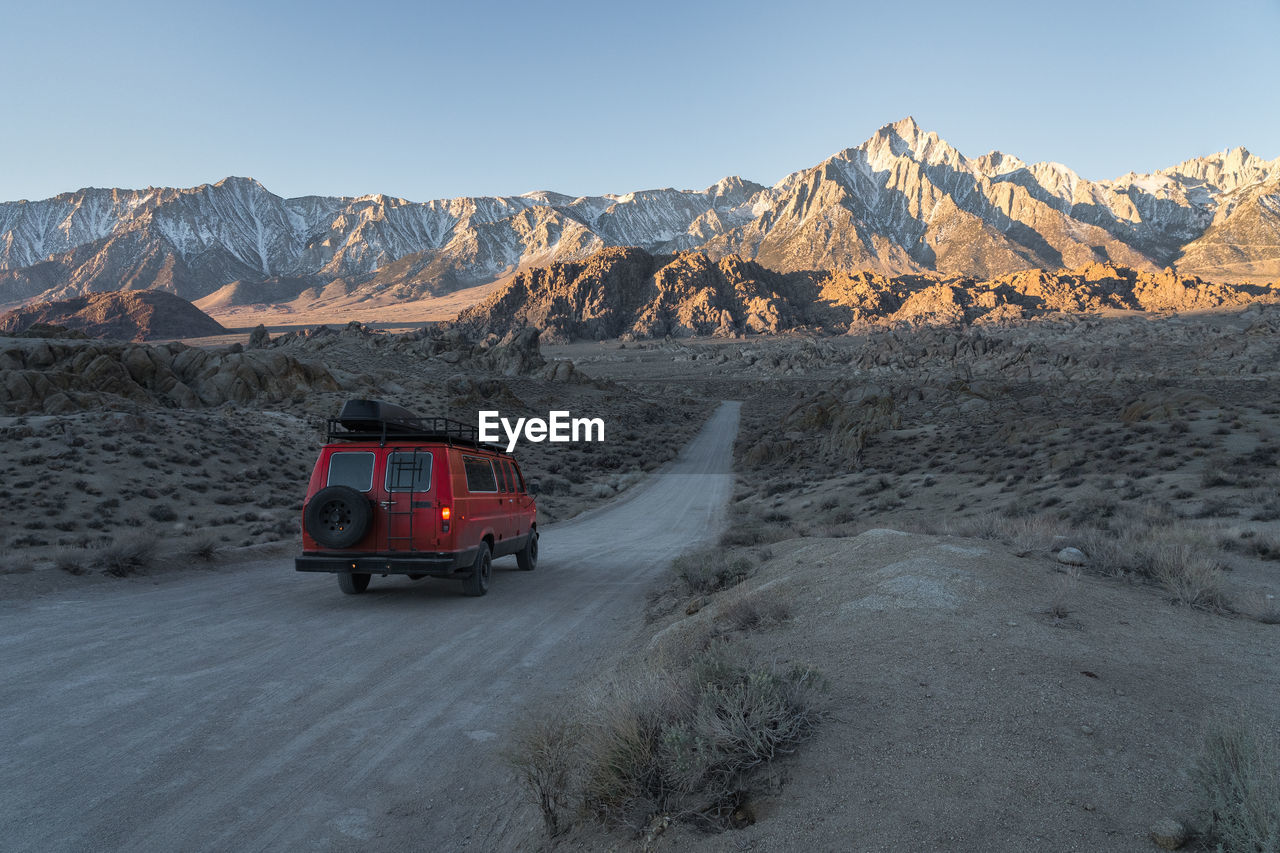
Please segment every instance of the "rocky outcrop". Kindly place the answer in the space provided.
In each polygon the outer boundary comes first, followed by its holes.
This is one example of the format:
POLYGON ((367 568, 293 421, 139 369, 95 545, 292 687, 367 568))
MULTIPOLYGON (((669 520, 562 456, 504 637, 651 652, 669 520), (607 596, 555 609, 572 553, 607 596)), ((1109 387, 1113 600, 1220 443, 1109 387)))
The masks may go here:
POLYGON ((818 292, 809 274, 782 275, 734 256, 714 260, 700 253, 686 252, 672 256, 654 255, 639 249, 605 249, 583 262, 557 264, 520 273, 484 302, 459 314, 459 326, 482 333, 506 334, 529 325, 540 328, 548 340, 559 342, 578 339, 681 337, 696 335, 731 335, 743 332, 776 333, 808 322, 807 306, 818 292))
POLYGON ((194 409, 216 406, 223 403, 278 402, 312 391, 337 391, 340 385, 325 367, 276 351, 210 351, 173 343, 160 346, 115 344, 86 341, 0 339, 0 411, 11 414, 36 413, 57 414, 97 407, 115 408, 131 403, 194 409))
POLYGON ((82 332, 88 337, 135 341, 209 336, 227 333, 225 328, 184 299, 161 291, 114 291, 93 294, 62 301, 33 303, 0 316, 0 334, 22 333, 37 325, 55 325, 82 332))
POLYGON ((782 274, 736 257, 713 259, 692 251, 671 256, 653 255, 638 249, 607 249, 580 263, 557 264, 520 273, 482 303, 461 313, 458 325, 473 332, 507 335, 529 326, 541 328, 549 340, 675 337, 698 335, 735 336, 746 333, 774 333, 802 328, 820 328, 841 332, 870 325, 907 326, 954 326, 972 323, 1001 323, 1049 313, 1088 313, 1111 309, 1161 312, 1196 311, 1273 301, 1280 295, 1270 286, 1216 284, 1168 270, 1153 273, 1110 264, 1092 263, 1074 270, 1032 270, 984 280, 913 274, 886 276, 874 273, 802 272, 782 274))

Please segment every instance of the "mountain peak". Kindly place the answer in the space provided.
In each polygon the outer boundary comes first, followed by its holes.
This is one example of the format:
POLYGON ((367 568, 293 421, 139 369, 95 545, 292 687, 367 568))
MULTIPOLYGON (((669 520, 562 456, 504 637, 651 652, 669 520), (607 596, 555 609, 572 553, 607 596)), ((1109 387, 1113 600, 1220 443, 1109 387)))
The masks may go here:
POLYGON ((935 133, 923 130, 911 115, 890 124, 883 126, 869 140, 859 147, 865 154, 869 165, 876 170, 884 169, 895 158, 906 157, 924 164, 937 164, 944 163, 950 166, 958 166, 966 161, 962 154, 935 133))
POLYGON ((893 130, 904 137, 917 135, 923 132, 921 128, 913 116, 909 115, 886 126, 882 130, 887 128, 893 130))
POLYGON ((227 187, 240 188, 253 187, 266 189, 262 184, 252 177, 240 176, 227 176, 212 185, 216 187, 227 187))

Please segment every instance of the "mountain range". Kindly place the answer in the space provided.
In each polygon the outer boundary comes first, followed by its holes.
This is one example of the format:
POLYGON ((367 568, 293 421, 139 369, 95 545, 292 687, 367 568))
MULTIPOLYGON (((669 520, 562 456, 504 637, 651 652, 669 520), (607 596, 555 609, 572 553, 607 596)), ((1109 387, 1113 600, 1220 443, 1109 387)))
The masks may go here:
POLYGON ((657 189, 618 195, 573 197, 546 191, 506 197, 466 197, 417 203, 386 196, 281 198, 250 178, 232 178, 188 189, 83 189, 44 200, 0 202, 0 306, 72 297, 95 291, 158 289, 207 305, 301 301, 318 305, 409 300, 503 279, 529 267, 586 259, 604 247, 631 246, 659 255, 696 249, 714 260, 735 254, 780 272, 821 269, 899 275, 931 272, 984 279, 1031 268, 1057 269, 1109 262, 1152 273, 1166 267, 1210 280, 1258 283, 1280 279, 1280 158, 1268 162, 1240 148, 1190 160, 1151 174, 1090 182, 1059 163, 1029 163, 996 151, 971 159, 909 118, 881 128, 870 139, 767 187, 733 176, 700 191, 657 189))

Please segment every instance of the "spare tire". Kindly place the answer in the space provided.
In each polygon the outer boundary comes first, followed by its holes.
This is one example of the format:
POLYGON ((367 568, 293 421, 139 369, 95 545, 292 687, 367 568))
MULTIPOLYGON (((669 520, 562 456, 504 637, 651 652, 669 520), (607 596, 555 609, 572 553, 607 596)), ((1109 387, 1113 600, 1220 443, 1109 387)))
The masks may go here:
POLYGON ((349 548, 361 540, 369 528, 372 516, 370 503, 361 492, 346 486, 330 486, 318 491, 307 505, 304 512, 304 526, 307 533, 321 546, 336 549, 349 548))

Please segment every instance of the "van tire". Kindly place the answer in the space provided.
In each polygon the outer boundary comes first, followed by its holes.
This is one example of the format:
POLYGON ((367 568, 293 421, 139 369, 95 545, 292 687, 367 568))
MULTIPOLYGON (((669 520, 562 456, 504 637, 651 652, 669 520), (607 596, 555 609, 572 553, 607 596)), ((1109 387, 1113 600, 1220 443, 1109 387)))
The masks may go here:
POLYGON ((523 571, 531 571, 536 568, 538 556, 538 534, 536 530, 532 530, 527 541, 525 546, 516 554, 519 569, 523 571))
POLYGON ((329 486, 317 492, 308 503, 304 512, 304 526, 308 534, 321 546, 336 549, 349 548, 361 540, 368 530, 372 519, 372 510, 369 502, 361 492, 346 486, 329 486))
POLYGON ((487 543, 482 542, 473 567, 472 574, 463 580, 463 591, 465 595, 474 597, 483 596, 487 593, 492 571, 492 556, 487 543))
POLYGON ((363 593, 369 586, 371 575, 368 573, 358 573, 342 572, 338 574, 338 582, 342 592, 349 595, 353 595, 363 593))

